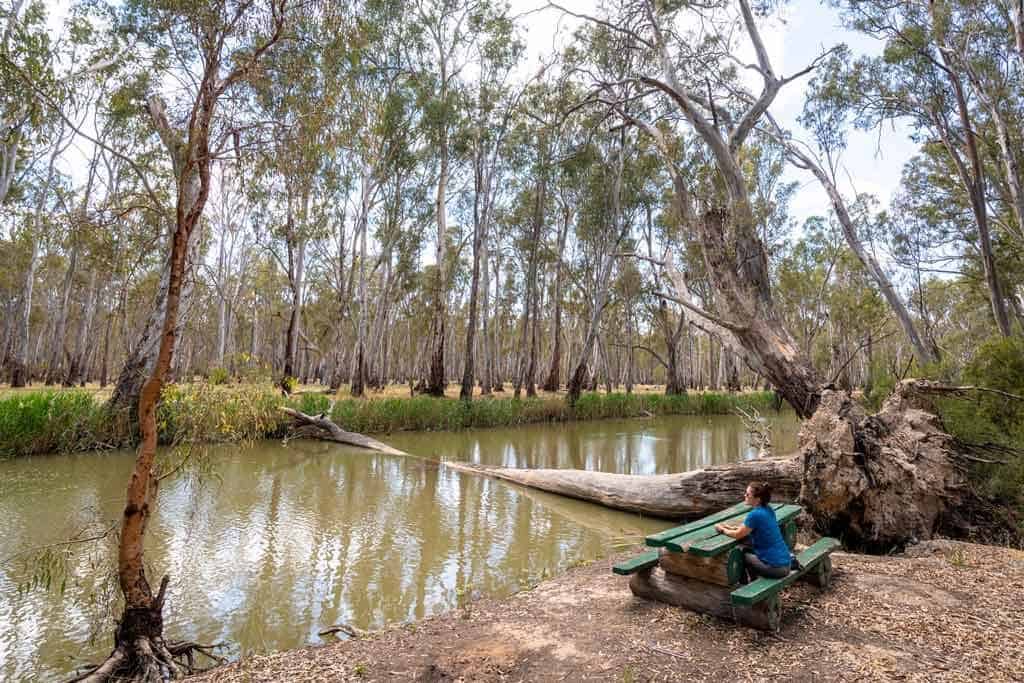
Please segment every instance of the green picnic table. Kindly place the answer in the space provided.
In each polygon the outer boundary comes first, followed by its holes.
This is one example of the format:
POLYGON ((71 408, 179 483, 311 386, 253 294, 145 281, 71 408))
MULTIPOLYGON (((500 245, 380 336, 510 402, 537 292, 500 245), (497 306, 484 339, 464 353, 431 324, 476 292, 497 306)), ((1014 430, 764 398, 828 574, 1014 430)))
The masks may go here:
MULTIPOLYGON (((635 595, 735 620, 746 625, 766 630, 777 630, 780 620, 780 592, 797 580, 807 581, 823 588, 830 584, 832 567, 829 554, 841 544, 834 538, 822 538, 796 555, 802 568, 780 579, 758 578, 747 584, 740 584, 744 573, 744 547, 740 541, 715 531, 715 525, 723 523, 733 526, 742 523, 750 509, 744 502, 714 514, 646 537, 646 545, 655 549, 613 566, 614 574, 631 576, 630 587, 635 595)), ((802 509, 798 504, 772 503, 784 539, 792 550, 795 544, 796 528, 795 519, 802 509)))

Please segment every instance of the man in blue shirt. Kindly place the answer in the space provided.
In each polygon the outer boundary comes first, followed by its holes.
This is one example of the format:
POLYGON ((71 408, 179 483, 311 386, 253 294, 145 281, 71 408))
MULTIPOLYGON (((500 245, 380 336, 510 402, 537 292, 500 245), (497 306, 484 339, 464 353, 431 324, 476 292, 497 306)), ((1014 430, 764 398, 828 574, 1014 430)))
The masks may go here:
POLYGON ((768 483, 752 482, 747 487, 743 501, 752 507, 742 525, 736 526, 716 524, 715 531, 749 543, 752 547, 745 549, 744 559, 748 575, 775 578, 783 578, 789 573, 792 559, 792 555, 782 536, 774 511, 769 505, 771 497, 771 487, 768 483))

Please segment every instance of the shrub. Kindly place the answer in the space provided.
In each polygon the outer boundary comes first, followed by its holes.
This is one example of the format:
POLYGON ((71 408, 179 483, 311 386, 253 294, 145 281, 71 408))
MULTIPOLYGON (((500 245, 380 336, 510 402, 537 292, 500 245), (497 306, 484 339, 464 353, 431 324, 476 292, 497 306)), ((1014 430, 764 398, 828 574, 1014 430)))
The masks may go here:
POLYGON ((280 386, 286 391, 290 394, 294 394, 299 386, 299 382, 297 378, 289 376, 284 376, 281 380, 280 386))
MULTIPOLYGON (((963 441, 975 444, 995 444, 1017 450, 1015 456, 1012 451, 993 457, 1004 463, 976 464, 971 469, 971 476, 975 486, 981 493, 1015 510, 1024 532, 1024 454, 1024 402, 989 392, 979 392, 967 398, 945 399, 938 401, 937 405, 945 426, 949 432, 963 441)), ((961 379, 963 383, 1000 391, 1018 396, 1024 396, 1024 339, 1019 338, 994 338, 982 344, 964 370, 961 379)))
POLYGON ((228 370, 224 368, 216 367, 210 370, 207 378, 207 382, 212 385, 222 385, 227 383, 230 377, 228 370))
MULTIPOLYGON (((480 398, 468 403, 458 400, 428 397, 338 400, 331 408, 331 398, 323 393, 303 393, 284 400, 277 388, 267 384, 223 384, 205 383, 165 385, 157 413, 159 443, 166 445, 248 441, 283 436, 290 421, 279 409, 284 404, 308 414, 331 412, 331 418, 346 430, 365 433, 381 433, 410 430, 455 430, 551 422, 660 415, 732 413, 736 406, 768 411, 774 397, 769 391, 738 394, 709 393, 668 396, 652 394, 584 394, 572 409, 561 398, 480 398)), ((0 401, 0 457, 123 447, 133 444, 137 438, 130 412, 113 413, 87 392, 79 390, 20 392, 0 401)))
POLYGON ((5 458, 54 452, 63 453, 87 450, 103 446, 116 447, 129 442, 131 436, 125 421, 113 419, 104 406, 96 401, 89 392, 73 389, 19 392, 0 400, 0 458, 5 458))

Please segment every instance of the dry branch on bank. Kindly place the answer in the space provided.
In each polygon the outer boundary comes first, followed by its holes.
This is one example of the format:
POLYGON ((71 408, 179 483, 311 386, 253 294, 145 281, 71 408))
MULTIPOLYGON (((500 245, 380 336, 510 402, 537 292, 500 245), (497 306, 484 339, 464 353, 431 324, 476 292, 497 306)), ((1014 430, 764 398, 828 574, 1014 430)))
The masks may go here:
POLYGON ((298 425, 312 427, 315 431, 309 436, 348 445, 352 445, 393 455, 409 455, 407 453, 376 440, 358 433, 346 431, 324 415, 312 416, 287 407, 281 407, 280 410, 294 419, 298 425))

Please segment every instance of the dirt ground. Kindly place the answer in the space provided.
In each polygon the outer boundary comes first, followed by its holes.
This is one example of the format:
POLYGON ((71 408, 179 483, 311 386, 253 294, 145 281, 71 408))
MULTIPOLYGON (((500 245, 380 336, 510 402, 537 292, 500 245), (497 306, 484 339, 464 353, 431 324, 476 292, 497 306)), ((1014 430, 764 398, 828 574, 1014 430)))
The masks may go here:
POLYGON ((783 597, 783 626, 778 634, 760 633, 725 621, 633 597, 624 578, 612 575, 610 565, 630 555, 621 555, 581 567, 504 600, 480 600, 447 615, 378 632, 356 640, 249 658, 193 679, 204 683, 272 681, 706 681, 1024 681, 1024 551, 936 540, 912 548, 905 556, 879 557, 834 553, 834 585, 825 592, 798 582, 783 597))

